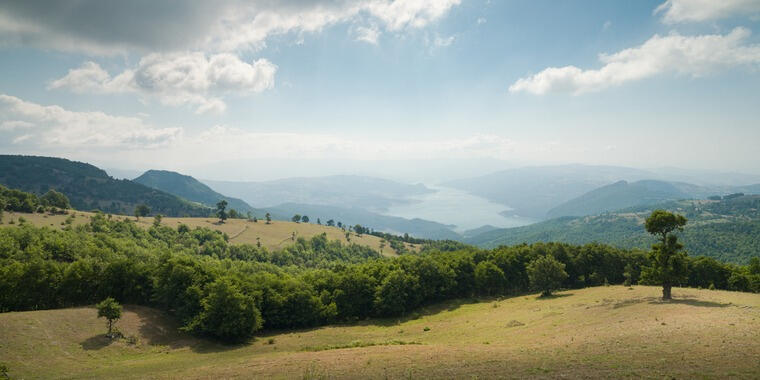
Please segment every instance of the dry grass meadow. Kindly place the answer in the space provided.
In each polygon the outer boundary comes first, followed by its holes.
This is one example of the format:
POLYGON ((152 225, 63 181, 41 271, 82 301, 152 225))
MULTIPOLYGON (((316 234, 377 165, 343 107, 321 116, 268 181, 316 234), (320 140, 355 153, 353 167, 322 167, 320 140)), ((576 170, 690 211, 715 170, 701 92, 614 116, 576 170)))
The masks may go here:
POLYGON ((110 341, 104 337, 105 321, 96 319, 96 311, 90 307, 0 314, 0 361, 8 365, 13 378, 302 378, 658 378, 758 378, 760 374, 760 294, 674 288, 674 302, 659 301, 659 288, 610 286, 566 291, 546 300, 530 295, 494 300, 462 300, 433 305, 403 319, 378 319, 295 331, 262 333, 247 345, 225 346, 184 335, 161 313, 146 307, 127 306, 124 318, 117 324, 122 332, 135 341, 110 341))
MULTIPOLYGON (((162 217, 162 224, 175 228, 182 222, 192 228, 199 227, 206 227, 227 233, 232 244, 256 244, 259 237, 261 245, 271 250, 279 250, 293 243, 293 237, 300 237, 309 238, 322 233, 326 233, 329 240, 338 240, 344 243, 348 243, 344 231, 336 227, 329 227, 312 223, 297 223, 281 221, 272 221, 271 225, 260 220, 256 223, 242 219, 228 219, 224 224, 219 224, 216 218, 184 218, 162 217)), ((17 226, 18 217, 21 217, 38 227, 46 226, 50 228, 64 228, 63 223, 70 215, 33 214, 23 213, 5 212, 2 222, 7 227, 12 219, 17 226)), ((381 238, 365 234, 359 236, 351 231, 350 236, 350 242, 371 247, 386 256, 396 256, 396 252, 386 242, 382 248, 381 238)), ((88 223, 91 213, 87 212, 70 210, 69 213, 75 215, 73 225, 88 223)), ((153 217, 139 218, 138 225, 148 229, 153 223, 153 217)), ((135 221, 134 217, 115 215, 111 217, 119 219, 128 218, 135 221)), ((413 251, 419 249, 419 245, 407 244, 408 248, 413 251)))

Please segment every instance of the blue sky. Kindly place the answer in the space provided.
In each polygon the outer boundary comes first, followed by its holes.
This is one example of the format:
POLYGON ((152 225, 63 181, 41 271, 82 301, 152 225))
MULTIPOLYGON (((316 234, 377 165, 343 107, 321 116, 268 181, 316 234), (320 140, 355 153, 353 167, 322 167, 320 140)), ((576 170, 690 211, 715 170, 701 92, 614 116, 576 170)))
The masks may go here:
POLYGON ((420 162, 420 170, 453 160, 472 164, 461 166, 463 172, 533 164, 580 163, 650 167, 673 166, 759 173, 760 111, 760 0, 582 1, 336 0, 236 2, 231 0, 210 4, 201 1, 180 3, 144 2, 0 2, 0 151, 61 156, 111 167, 140 170, 150 168, 178 170, 206 178, 250 178, 365 171, 372 166, 406 167, 420 162), (233 164, 237 170, 218 170, 233 164))

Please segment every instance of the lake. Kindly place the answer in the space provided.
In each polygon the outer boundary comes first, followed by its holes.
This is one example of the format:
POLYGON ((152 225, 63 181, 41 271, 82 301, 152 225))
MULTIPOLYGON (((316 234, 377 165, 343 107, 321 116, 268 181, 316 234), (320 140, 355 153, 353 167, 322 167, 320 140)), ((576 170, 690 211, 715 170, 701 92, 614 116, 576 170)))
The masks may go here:
POLYGON ((481 197, 473 195, 461 190, 446 187, 425 185, 436 192, 408 198, 414 202, 390 206, 383 214, 408 218, 419 218, 446 224, 456 225, 455 231, 460 232, 480 227, 484 225, 491 225, 497 227, 515 227, 535 223, 535 219, 512 216, 501 216, 500 212, 511 209, 509 206, 493 202, 481 197))

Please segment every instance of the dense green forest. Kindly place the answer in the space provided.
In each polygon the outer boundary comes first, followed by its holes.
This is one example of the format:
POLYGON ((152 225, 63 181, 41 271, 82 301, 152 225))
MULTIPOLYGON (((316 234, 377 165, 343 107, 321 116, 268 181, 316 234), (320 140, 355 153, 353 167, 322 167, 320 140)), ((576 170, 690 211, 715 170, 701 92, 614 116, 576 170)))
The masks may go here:
POLYGON ((522 227, 489 231, 465 240, 466 243, 473 244, 486 248, 543 241, 555 241, 576 244, 599 242, 627 249, 636 248, 647 249, 655 240, 644 231, 642 226, 644 218, 656 207, 679 213, 688 218, 689 223, 683 231, 681 239, 690 255, 711 257, 727 262, 746 264, 753 257, 757 257, 760 250, 760 195, 737 195, 714 200, 687 200, 635 207, 594 216, 578 217, 564 217, 522 227))
POLYGON ((138 204, 145 204, 156 214, 171 216, 209 216, 211 209, 202 205, 183 200, 176 196, 127 180, 116 180, 107 175, 105 171, 88 164, 58 158, 30 156, 0 155, 0 184, 13 188, 41 195, 52 189, 66 195, 74 208, 81 210, 99 210, 110 213, 131 215, 138 204))
MULTIPOLYGON (((156 223, 149 229, 139 228, 131 219, 119 220, 97 213, 87 224, 56 230, 45 227, 39 228, 19 220, 20 225, 0 227, 0 311, 45 309, 93 304, 107 297, 113 297, 120 302, 156 306, 176 317, 185 330, 227 341, 245 340, 260 329, 299 328, 374 317, 393 317, 413 313, 418 306, 452 298, 517 294, 531 290, 526 267, 537 258, 550 255, 562 263, 568 275, 561 287, 572 288, 639 281, 641 270, 648 264, 645 252, 624 250, 600 244, 572 245, 560 243, 540 243, 484 250, 447 242, 427 244, 420 253, 385 259, 371 249, 353 244, 345 245, 321 235, 308 240, 300 238, 291 246, 279 251, 271 251, 251 245, 231 245, 223 233, 203 228, 190 229, 184 224, 175 229, 156 223)), ((760 259, 745 267, 722 263, 710 258, 693 258, 688 261, 692 272, 684 285, 760 292, 760 259)))

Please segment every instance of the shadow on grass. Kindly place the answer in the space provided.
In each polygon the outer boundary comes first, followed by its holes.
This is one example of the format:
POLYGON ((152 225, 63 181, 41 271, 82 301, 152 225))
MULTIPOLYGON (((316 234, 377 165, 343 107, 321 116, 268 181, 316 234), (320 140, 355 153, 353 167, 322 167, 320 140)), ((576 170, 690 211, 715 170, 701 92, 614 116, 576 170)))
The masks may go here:
POLYGON ((553 294, 546 296, 540 295, 535 298, 537 300, 541 300, 541 301, 545 300, 549 300, 562 298, 571 296, 575 295, 572 293, 563 293, 559 294, 553 294))
POLYGON ((98 350, 111 345, 115 340, 111 339, 104 334, 100 334, 91 337, 87 339, 80 343, 83 349, 88 351, 93 350, 98 350))
POLYGON ((671 304, 681 304, 698 307, 704 307, 723 308, 728 307, 732 305, 731 303, 721 303, 717 302, 700 300, 688 298, 678 298, 670 300, 664 300, 656 298, 649 301, 650 304, 664 305, 671 304))
POLYGON ((155 346, 162 346, 174 350, 174 349, 189 348, 194 352, 201 353, 213 353, 226 351, 236 349, 243 346, 239 344, 235 345, 229 345, 210 339, 196 337, 186 332, 181 331, 178 323, 172 318, 159 310, 140 306, 130 305, 124 308, 138 315, 138 327, 140 343, 155 346))

